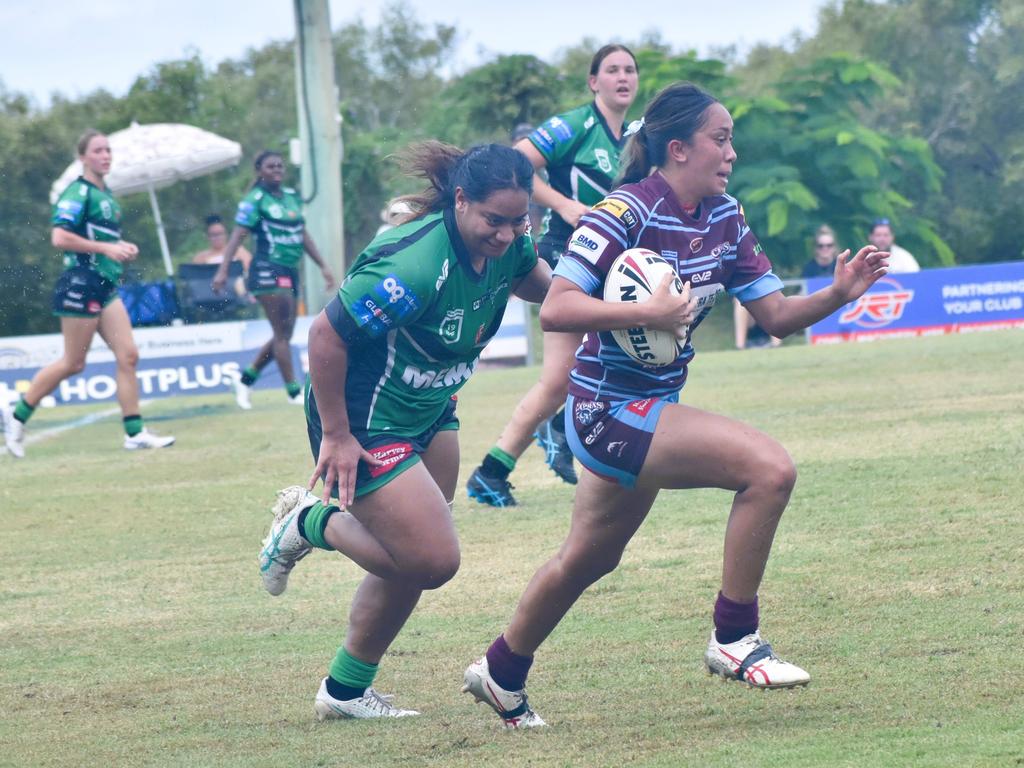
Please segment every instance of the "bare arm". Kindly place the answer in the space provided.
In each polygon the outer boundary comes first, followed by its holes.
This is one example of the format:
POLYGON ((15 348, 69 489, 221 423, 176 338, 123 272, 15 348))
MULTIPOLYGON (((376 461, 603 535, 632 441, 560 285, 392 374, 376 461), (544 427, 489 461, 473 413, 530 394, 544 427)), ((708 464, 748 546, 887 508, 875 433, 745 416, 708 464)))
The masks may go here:
MULTIPOLYGON (((576 227, 579 220, 589 209, 586 205, 565 196, 556 191, 538 175, 534 177, 532 199, 540 204, 553 210, 572 227, 576 227)), ((514 148, 524 154, 538 171, 546 167, 547 161, 528 139, 524 138, 515 144, 514 148)))
POLYGON ((59 250, 81 253, 92 253, 101 254, 115 261, 124 262, 134 260, 138 254, 138 247, 134 244, 123 240, 107 242, 96 241, 88 239, 60 227, 53 227, 51 234, 51 244, 59 250))
POLYGON ((312 387, 323 428, 323 435, 316 467, 307 486, 312 490, 319 479, 323 478, 322 501, 329 503, 331 489, 337 482, 339 502, 342 506, 349 506, 354 498, 358 461, 363 460, 375 466, 381 464, 362 447, 351 433, 346 406, 345 391, 349 352, 348 346, 331 325, 325 313, 321 311, 310 328, 308 343, 309 364, 312 387))
POLYGON ((222 291, 226 283, 230 264, 233 260, 237 250, 248 235, 249 230, 241 226, 236 226, 232 232, 229 239, 223 255, 223 259, 211 282, 211 286, 214 291, 218 293, 222 291))
POLYGON ((849 249, 842 252, 837 258, 834 276, 832 284, 812 294, 804 296, 784 296, 779 290, 747 304, 747 308, 761 327, 772 336, 783 337, 807 327, 831 314, 850 301, 860 297, 880 277, 886 273, 888 253, 877 251, 874 246, 864 246, 848 263, 849 249))
POLYGON ((653 295, 645 303, 625 303, 607 302, 589 295, 568 279, 554 277, 540 311, 541 326, 544 331, 579 332, 616 330, 643 326, 672 333, 692 322, 697 302, 690 297, 690 285, 686 282, 682 294, 674 295, 670 292, 672 277, 665 276, 653 295))
POLYGON ((544 260, 539 260, 534 268, 526 275, 520 281, 515 287, 513 293, 519 298, 532 303, 541 303, 545 298, 552 280, 551 267, 544 260))

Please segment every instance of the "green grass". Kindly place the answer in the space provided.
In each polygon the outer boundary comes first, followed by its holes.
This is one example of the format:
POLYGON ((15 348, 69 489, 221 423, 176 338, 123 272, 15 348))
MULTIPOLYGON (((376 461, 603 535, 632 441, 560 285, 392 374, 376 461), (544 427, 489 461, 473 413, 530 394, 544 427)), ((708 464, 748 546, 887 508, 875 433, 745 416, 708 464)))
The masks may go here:
MULTIPOLYGON (((3 578, 0 599, 0 765, 25 766, 813 766, 1011 766, 1024 764, 1024 683, 1017 669, 1024 626, 1024 476, 1024 337, 1019 332, 842 346, 699 354, 683 401, 748 421, 783 441, 796 460, 801 476, 779 534, 762 593, 763 629, 781 653, 812 671, 807 690, 762 693, 708 679, 700 665, 719 573, 721 540, 730 497, 722 491, 664 492, 617 570, 589 591, 539 653, 530 684, 532 702, 552 727, 531 733, 504 733, 492 713, 458 694, 462 669, 502 628, 527 580, 563 539, 573 491, 558 482, 531 448, 513 478, 522 507, 505 513, 457 500, 456 515, 463 546, 463 570, 443 589, 428 594, 383 663, 377 686, 425 715, 403 721, 314 723, 311 698, 343 634, 347 604, 361 573, 342 557, 318 553, 299 564, 286 596, 272 600, 260 588, 255 562, 275 489, 307 478, 311 464, 301 415, 279 392, 258 393, 254 412, 235 411, 229 395, 156 402, 147 411, 156 429, 178 435, 176 447, 159 453, 123 453, 115 418, 33 445, 21 463, 0 455, 3 578)), ((460 396, 464 478, 496 435, 537 369, 480 372, 460 396)), ((83 416, 84 408, 40 411, 31 431, 83 416)))

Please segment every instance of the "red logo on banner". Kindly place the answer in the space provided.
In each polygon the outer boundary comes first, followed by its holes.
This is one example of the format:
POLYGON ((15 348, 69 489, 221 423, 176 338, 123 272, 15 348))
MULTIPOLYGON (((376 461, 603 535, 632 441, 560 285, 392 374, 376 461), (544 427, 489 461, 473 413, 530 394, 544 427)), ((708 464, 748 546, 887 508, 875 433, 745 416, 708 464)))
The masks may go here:
POLYGON ((885 326, 902 317, 905 307, 913 300, 914 292, 904 288, 895 280, 881 277, 877 283, 890 285, 894 290, 867 293, 862 296, 848 309, 839 316, 839 323, 853 323, 864 328, 877 328, 885 326))
POLYGON ((413 446, 407 442, 403 442, 374 447, 368 451, 373 457, 382 462, 381 466, 370 467, 370 474, 373 479, 386 473, 413 454, 413 446))
POLYGON ((656 398, 648 398, 641 400, 633 401, 627 406, 627 410, 643 417, 645 417, 653 406, 656 401, 656 398))

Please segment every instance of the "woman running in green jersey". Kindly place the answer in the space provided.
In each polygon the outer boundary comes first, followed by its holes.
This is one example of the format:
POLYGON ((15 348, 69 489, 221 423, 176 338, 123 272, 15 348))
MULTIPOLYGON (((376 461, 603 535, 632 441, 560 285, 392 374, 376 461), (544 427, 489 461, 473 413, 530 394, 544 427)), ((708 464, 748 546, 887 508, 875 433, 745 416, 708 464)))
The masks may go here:
MULTIPOLYGON (((536 179, 535 201, 551 209, 538 244, 539 255, 554 268, 580 217, 607 195, 618 172, 625 116, 637 95, 638 69, 634 55, 626 46, 611 44, 598 49, 591 62, 588 85, 595 97, 591 103, 550 119, 515 145, 537 169, 547 168, 549 183, 536 179)), ((466 487, 470 497, 496 507, 515 506, 508 476, 534 437, 545 451, 547 464, 566 482, 574 485, 578 479, 564 433, 564 410, 569 372, 584 334, 546 332, 543 337, 543 365, 540 379, 522 398, 494 446, 470 477, 466 487)))
POLYGON ((459 544, 450 512, 460 466, 455 395, 471 374, 482 349, 497 331, 511 293, 533 303, 542 300, 550 283, 550 267, 538 259, 527 226, 534 171, 524 154, 495 143, 465 151, 430 141, 409 151, 406 168, 431 182, 426 193, 407 199, 416 213, 410 220, 377 236, 359 256, 332 302, 314 321, 309 336, 310 383, 306 396, 308 430, 316 466, 307 486, 283 490, 274 509, 275 519, 259 557, 264 586, 273 596, 283 593, 293 565, 315 548, 335 550, 368 571, 351 602, 347 635, 315 697, 318 718, 399 717, 418 713, 398 708, 371 688, 381 658, 408 619, 423 590, 439 588, 456 574, 460 560, 459 544), (323 491, 319 499, 307 490, 323 479, 323 491))
POLYGON ((64 380, 83 371, 93 336, 98 332, 114 354, 116 362, 116 393, 123 417, 126 450, 167 447, 175 442, 173 437, 156 435, 145 428, 140 412, 136 371, 138 352, 133 339, 131 322, 117 291, 124 263, 135 260, 138 254, 138 246, 121 238, 121 208, 103 182, 110 169, 112 156, 107 137, 98 131, 88 130, 79 139, 77 149, 84 171, 60 196, 53 210, 51 244, 63 253, 65 270, 57 282, 53 298, 53 313, 60 318, 64 347, 63 357, 39 370, 13 410, 7 403, 0 403, 8 451, 15 457, 24 457, 24 427, 39 403, 64 380))
POLYGON ((300 265, 304 251, 317 265, 329 290, 334 284, 334 278, 304 226, 301 199, 296 190, 282 185, 285 169, 282 155, 273 151, 264 151, 258 155, 254 163, 258 178, 238 206, 234 229, 225 250, 223 260, 212 282, 214 291, 221 292, 227 282, 228 269, 236 251, 251 231, 256 239, 255 252, 248 271, 247 289, 261 303, 274 334, 259 351, 253 361, 234 382, 236 400, 241 409, 251 409, 251 389, 265 366, 272 360, 276 360, 290 402, 299 405, 303 403, 301 386, 295 378, 290 341, 296 320, 300 265))

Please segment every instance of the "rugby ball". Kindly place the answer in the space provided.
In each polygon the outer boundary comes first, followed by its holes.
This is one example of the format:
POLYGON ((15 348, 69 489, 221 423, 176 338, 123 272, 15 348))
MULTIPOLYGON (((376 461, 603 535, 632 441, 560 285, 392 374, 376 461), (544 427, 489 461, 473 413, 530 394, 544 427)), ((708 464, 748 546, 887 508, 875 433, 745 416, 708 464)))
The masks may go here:
MULTIPOLYGON (((606 277, 603 296, 605 301, 620 303, 642 303, 648 300, 657 289, 665 275, 671 275, 674 279, 669 289, 677 295, 681 293, 683 286, 674 267, 657 253, 643 248, 632 248, 621 253, 614 261, 606 277)), ((676 333, 639 327, 611 331, 616 342, 627 355, 641 364, 652 366, 665 366, 674 362, 683 349, 687 328, 682 328, 676 333)))

